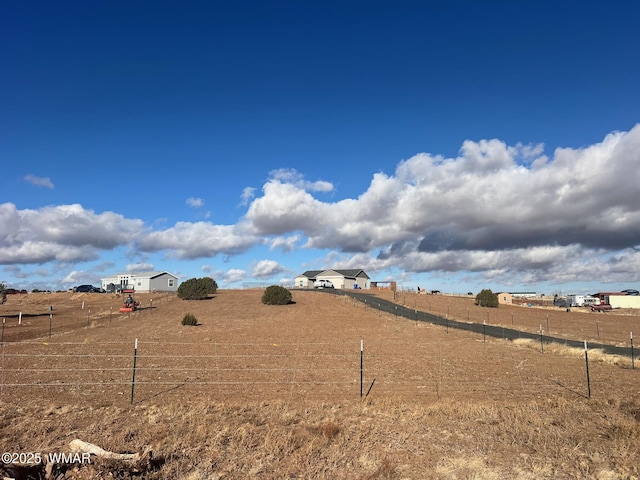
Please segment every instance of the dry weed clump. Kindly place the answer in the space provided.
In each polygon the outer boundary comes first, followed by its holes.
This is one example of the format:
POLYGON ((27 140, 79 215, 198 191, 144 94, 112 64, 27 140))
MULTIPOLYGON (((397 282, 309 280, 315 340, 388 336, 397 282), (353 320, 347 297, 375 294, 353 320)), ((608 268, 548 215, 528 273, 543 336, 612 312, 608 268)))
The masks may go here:
MULTIPOLYGON (((632 366, 631 358, 619 355, 609 354, 602 349, 598 348, 588 348, 588 357, 590 361, 616 366, 628 368, 632 366)), ((575 358, 584 358, 584 348, 577 348, 552 342, 544 344, 544 352, 561 356, 575 358)), ((536 350, 541 350, 540 342, 530 339, 516 339, 512 341, 516 345, 536 350)))
POLYGON ((324 421, 320 427, 320 431, 321 431, 323 436, 329 440, 333 438, 340 432, 340 428, 338 424, 332 421, 324 421))

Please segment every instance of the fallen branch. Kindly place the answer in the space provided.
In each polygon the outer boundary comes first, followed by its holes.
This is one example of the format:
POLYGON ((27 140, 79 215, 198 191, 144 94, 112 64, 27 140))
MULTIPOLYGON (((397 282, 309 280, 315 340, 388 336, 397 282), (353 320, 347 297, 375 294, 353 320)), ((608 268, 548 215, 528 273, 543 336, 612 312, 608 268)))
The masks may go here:
POLYGON ((70 447, 73 452, 77 452, 88 453, 103 458, 115 460, 132 461, 136 461, 140 460, 141 456, 139 453, 131 454, 123 454, 107 451, 93 444, 85 442, 78 439, 76 439, 70 442, 70 447))

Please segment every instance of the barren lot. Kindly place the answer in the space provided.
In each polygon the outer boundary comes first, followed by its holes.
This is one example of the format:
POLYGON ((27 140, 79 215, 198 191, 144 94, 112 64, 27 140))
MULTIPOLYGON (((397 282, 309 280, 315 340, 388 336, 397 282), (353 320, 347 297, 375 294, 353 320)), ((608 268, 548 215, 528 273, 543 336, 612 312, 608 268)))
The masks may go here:
MULTIPOLYGON (((56 466, 55 472, 68 478, 140 477, 150 478, 637 478, 639 461, 640 384, 628 358, 611 360, 593 350, 588 365, 582 352, 547 346, 543 354, 532 342, 515 343, 409 320, 375 310, 375 296, 368 305, 324 292, 293 290, 295 304, 270 307, 260 304, 261 290, 221 291, 206 301, 186 302, 172 296, 138 295, 143 308, 131 315, 116 314, 123 298, 104 294, 33 294, 11 297, 0 309, 4 321, 1 384, 2 426, 0 439, 6 451, 61 451, 76 437, 115 452, 146 452, 144 460, 132 465, 95 460, 92 465, 56 466), (179 323, 186 312, 194 314, 201 325, 186 328, 179 323)), ((625 345, 639 317, 510 306, 487 310, 475 306, 472 299, 432 295, 404 294, 397 300, 409 307, 457 319, 534 331, 542 328, 559 337, 625 345)))

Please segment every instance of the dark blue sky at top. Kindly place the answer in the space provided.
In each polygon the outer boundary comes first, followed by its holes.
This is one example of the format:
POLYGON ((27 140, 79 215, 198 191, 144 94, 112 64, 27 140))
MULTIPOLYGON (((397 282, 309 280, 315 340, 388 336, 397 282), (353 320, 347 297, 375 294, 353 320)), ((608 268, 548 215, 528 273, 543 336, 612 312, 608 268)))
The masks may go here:
MULTIPOLYGON (((360 261, 379 278, 399 278, 425 284, 446 278, 452 288, 471 289, 490 283, 540 285, 547 291, 557 282, 581 282, 594 261, 603 266, 636 262, 632 214, 636 209, 634 182, 626 167, 635 165, 640 90, 640 3, 633 1, 367 1, 61 1, 7 0, 0 3, 0 205, 5 213, 0 229, 0 280, 42 286, 96 282, 111 268, 165 269, 187 277, 208 271, 231 284, 251 278, 291 278, 302 270, 360 261), (527 148, 505 150, 494 141, 488 164, 474 160, 484 139, 497 139, 508 146, 544 144, 545 156, 558 168, 532 169, 516 183, 509 167, 491 181, 491 165, 505 165, 504 155, 531 163, 527 148), (465 215, 464 205, 486 203, 492 211, 511 205, 511 215, 496 227, 474 232, 479 215, 465 215), (413 179, 395 173, 399 163, 421 153, 465 159, 440 165, 422 157, 410 163, 431 183, 414 189, 413 179), (413 246, 454 238, 455 254, 411 256, 413 246), (599 229, 587 220, 602 205, 612 207, 620 230, 599 229), (537 214, 557 199, 558 226, 550 226, 537 214), (603 157, 615 164, 602 184, 603 157), (573 245, 626 249, 616 252, 581 249, 573 245), (468 139, 477 149, 468 155, 459 152, 468 139), (365 257, 352 257, 354 243, 366 251, 365 257), (590 173, 572 178, 571 164, 590 173), (614 131, 630 133, 600 145, 614 131), (553 154, 559 146, 571 149, 565 156, 553 154), (380 252, 394 255, 381 266, 380 252), (523 245, 525 254, 511 252, 513 245, 523 245), (568 215, 575 207, 584 223, 568 215), (393 178, 383 182, 379 171, 393 178)), ((627 283, 637 269, 611 269, 603 281, 627 283)))
MULTIPOLYGON (((29 172, 55 179, 54 203, 79 202, 101 211, 110 207, 84 199, 88 195, 107 195, 113 188, 69 186, 62 177, 80 180, 99 165, 114 165, 117 173, 133 168, 137 181, 153 184, 168 176, 194 185, 222 175, 227 181, 215 189, 231 188, 236 199, 243 186, 260 187, 271 168, 296 168, 312 180, 320 178, 335 182, 340 196, 360 194, 376 171, 391 173, 398 162, 422 151, 454 157, 465 139, 498 138, 508 143, 545 143, 548 155, 558 146, 578 147, 596 142, 612 130, 631 128, 640 110, 638 51, 640 9, 635 2, 175 2, 56 2, 4 1, 0 21, 2 100, 0 106, 0 154, 10 166, 6 174, 16 179, 29 172)), ((2 198, 32 208, 33 197, 2 198)), ((118 187, 134 188, 137 183, 124 181, 118 187)), ((176 193, 181 200, 188 191, 176 193)))

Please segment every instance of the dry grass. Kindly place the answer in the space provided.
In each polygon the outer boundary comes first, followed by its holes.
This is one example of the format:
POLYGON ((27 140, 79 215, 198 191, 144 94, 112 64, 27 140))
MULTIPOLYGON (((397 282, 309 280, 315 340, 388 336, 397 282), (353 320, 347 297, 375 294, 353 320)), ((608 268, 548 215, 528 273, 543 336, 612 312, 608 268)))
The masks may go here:
POLYGON ((118 356, 110 347, 124 343, 129 353, 135 336, 145 348, 157 347, 148 361, 161 362, 184 355, 179 365, 190 366, 206 353, 209 363, 246 351, 248 344, 255 350, 238 365, 237 375, 250 375, 255 367, 269 367, 271 361, 296 371, 296 379, 277 391, 278 385, 228 386, 226 392, 209 382, 222 373, 202 362, 203 371, 172 372, 191 378, 191 384, 175 389, 146 384, 134 405, 129 404, 127 388, 100 386, 79 395, 73 384, 60 392, 39 388, 4 388, 0 397, 0 441, 5 451, 32 452, 64 451, 75 437, 115 452, 154 452, 135 465, 102 461, 80 468, 57 466, 56 474, 66 473, 66 479, 113 478, 186 479, 425 479, 548 479, 567 478, 630 479, 640 477, 640 393, 637 370, 590 349, 595 394, 588 400, 583 391, 584 351, 549 344, 542 355, 536 342, 483 341, 473 334, 406 322, 319 292, 294 292, 295 305, 276 307, 260 305, 260 292, 220 292, 213 300, 187 304, 202 325, 186 328, 179 323, 187 308, 182 301, 168 300, 154 312, 57 335, 43 341, 20 341, 9 347, 26 352, 56 348, 62 363, 70 354, 89 362, 91 352, 104 361, 118 356), (377 380, 369 398, 359 400, 356 383, 347 392, 327 385, 317 391, 303 374, 305 366, 337 372, 357 366, 359 339, 366 338, 368 383, 374 375, 377 380), (355 355, 345 365, 342 345, 353 346, 355 355))
MULTIPOLYGON (((154 463, 145 466, 143 478, 173 479, 178 478, 265 478, 342 478, 365 479, 436 478, 635 478, 639 473, 638 460, 640 456, 638 402, 620 403, 616 401, 570 402, 564 401, 531 402, 522 405, 491 403, 435 404, 428 406, 414 406, 390 399, 366 403, 314 404, 295 407, 284 402, 236 404, 195 402, 188 405, 140 406, 124 409, 112 407, 95 408, 74 406, 38 408, 3 405, 3 443, 31 450, 62 449, 68 436, 79 435, 112 451, 130 452, 140 450, 144 446, 152 448, 154 463)), ((118 472, 122 465, 100 463, 83 470, 100 479, 104 468, 118 472)))
MULTIPOLYGON (((606 353, 602 348, 588 348, 587 356, 589 361, 627 368, 631 368, 639 362, 636 359, 633 363, 630 357, 606 353)), ((585 358, 585 352, 584 348, 578 348, 552 342, 544 344, 544 353, 574 358, 585 358)), ((517 339, 512 342, 516 345, 521 346, 535 350, 541 350, 540 342, 530 339, 517 339)))

